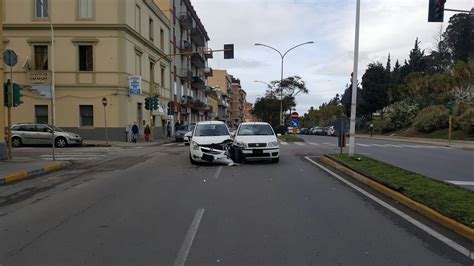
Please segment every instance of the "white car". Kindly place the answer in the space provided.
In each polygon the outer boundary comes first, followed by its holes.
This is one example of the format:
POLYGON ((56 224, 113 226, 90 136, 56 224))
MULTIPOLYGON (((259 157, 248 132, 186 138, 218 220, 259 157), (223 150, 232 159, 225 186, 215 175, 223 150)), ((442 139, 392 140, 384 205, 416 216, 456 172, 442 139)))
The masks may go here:
POLYGON ((233 143, 234 149, 234 160, 238 162, 242 159, 248 160, 255 159, 270 159, 276 164, 279 160, 279 144, 277 136, 269 123, 263 122, 246 122, 240 124, 235 134, 233 143))
POLYGON ((196 123, 191 123, 188 128, 188 132, 185 133, 183 139, 183 141, 186 146, 190 144, 190 138, 192 137, 193 131, 196 125, 196 123))
POLYGON ((232 138, 225 123, 220 121, 207 121, 203 122, 198 122, 192 133, 190 141, 190 161, 193 165, 197 162, 210 162, 217 161, 221 159, 227 159, 227 156, 225 146, 229 146, 232 141, 232 138))

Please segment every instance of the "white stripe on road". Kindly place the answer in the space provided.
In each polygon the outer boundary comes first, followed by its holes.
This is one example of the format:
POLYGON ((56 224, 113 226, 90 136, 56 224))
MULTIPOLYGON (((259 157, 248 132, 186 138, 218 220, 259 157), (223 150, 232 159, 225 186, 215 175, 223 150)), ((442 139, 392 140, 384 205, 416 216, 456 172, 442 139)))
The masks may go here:
POLYGON ((218 179, 219 175, 222 170, 223 166, 219 166, 214 176, 215 179, 218 179))
POLYGON ((385 145, 375 144, 371 144, 372 146, 383 147, 385 148, 386 146, 385 145))
POLYGON ((280 141, 280 144, 284 145, 288 145, 288 143, 283 141, 280 141))
POLYGON ((474 186, 474 181, 445 181, 456 185, 463 185, 470 186, 474 186))
POLYGON ((303 146, 304 144, 300 142, 294 142, 296 145, 303 146))
POLYGON ((187 232, 183 243, 177 257, 174 262, 174 266, 184 266, 187 257, 198 229, 201 220, 204 213, 205 209, 201 208, 197 210, 192 222, 187 232))
POLYGON ((437 149, 438 147, 433 146, 421 145, 415 145, 423 148, 437 149))
MULTIPOLYGON (((79 157, 101 157, 106 155, 103 154, 55 154, 55 156, 68 156, 72 157, 70 156, 79 157)), ((53 155, 41 155, 41 157, 50 157, 53 155)))
POLYGON ((308 142, 309 144, 314 145, 320 145, 318 143, 310 142, 308 142))
MULTIPOLYGON (((77 157, 57 157, 54 159, 59 160, 91 160, 95 158, 91 158, 77 157)), ((41 158, 44 160, 52 160, 52 157, 47 157, 49 158, 41 158)))
POLYGON ((337 179, 342 182, 369 198, 406 220, 420 229, 424 231, 452 248, 471 259, 474 259, 474 253, 468 249, 460 245, 449 238, 441 234, 422 223, 398 209, 381 200, 375 196, 364 190, 325 167, 306 156, 305 158, 313 164, 317 166, 325 171, 330 174, 337 179))
POLYGON ((355 144, 359 146, 370 147, 370 145, 357 143, 355 144))
POLYGON ((401 145, 404 147, 417 148, 417 149, 422 147, 419 146, 417 145, 401 145))
POLYGON ((163 146, 167 146, 176 145, 176 143, 166 143, 168 144, 163 144, 163 146))
POLYGON ((387 144, 383 144, 386 146, 400 148, 404 147, 400 145, 387 144))
POLYGON ((324 144, 332 146, 338 146, 336 144, 332 143, 322 143, 324 144))

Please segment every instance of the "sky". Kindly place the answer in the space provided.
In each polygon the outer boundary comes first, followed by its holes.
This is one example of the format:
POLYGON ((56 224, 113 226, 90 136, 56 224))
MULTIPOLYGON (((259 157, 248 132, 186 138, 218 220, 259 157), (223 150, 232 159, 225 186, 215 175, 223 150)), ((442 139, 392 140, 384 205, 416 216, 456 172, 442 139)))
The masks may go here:
MULTIPOLYGON (((191 0, 210 37, 209 49, 223 49, 223 44, 234 43, 234 59, 223 60, 223 53, 214 53, 214 58, 207 61, 212 69, 227 69, 229 73, 240 79, 243 88, 247 93, 247 101, 253 103, 257 97, 263 96, 267 87, 264 83, 253 82, 257 80, 267 82, 280 79, 281 58, 277 52, 265 47, 253 45, 257 43, 267 44, 283 52, 295 45, 314 40, 314 44, 303 45, 289 52, 284 58, 284 77, 299 75, 306 83, 309 93, 298 96, 296 110, 301 116, 312 106, 317 107, 332 98, 338 93, 342 94, 346 86, 349 82, 354 63, 354 45, 356 0, 191 0)), ((379 61, 385 66, 389 52, 391 56, 392 68, 397 59, 403 64, 418 37, 421 42, 420 47, 428 52, 435 47, 435 40, 440 31, 445 29, 453 12, 445 12, 444 23, 427 23, 429 0, 361 0, 360 33, 358 71, 359 82, 368 63, 379 61)), ((470 10, 474 5, 472 0, 448 0, 445 8, 470 10)))

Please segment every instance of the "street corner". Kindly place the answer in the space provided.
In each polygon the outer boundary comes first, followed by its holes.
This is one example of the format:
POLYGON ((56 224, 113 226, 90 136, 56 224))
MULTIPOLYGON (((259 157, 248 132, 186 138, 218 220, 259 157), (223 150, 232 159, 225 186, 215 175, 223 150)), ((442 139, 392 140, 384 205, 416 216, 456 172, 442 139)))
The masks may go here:
POLYGON ((25 171, 21 171, 4 175, 0 177, 0 185, 6 185, 23 180, 34 177, 44 174, 63 169, 71 165, 73 163, 69 162, 59 162, 57 163, 50 163, 44 166, 39 167, 30 169, 30 170, 25 171))

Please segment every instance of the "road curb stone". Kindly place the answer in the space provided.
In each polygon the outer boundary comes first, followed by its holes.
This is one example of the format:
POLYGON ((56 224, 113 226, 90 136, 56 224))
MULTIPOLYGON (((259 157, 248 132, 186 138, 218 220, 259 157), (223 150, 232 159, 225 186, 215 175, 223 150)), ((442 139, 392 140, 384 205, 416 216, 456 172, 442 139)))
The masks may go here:
POLYGON ((61 162, 59 163, 52 163, 45 166, 27 171, 18 172, 13 174, 9 174, 4 176, 0 176, 0 185, 4 185, 19 181, 47 173, 59 170, 69 166, 73 163, 69 162, 61 162))

